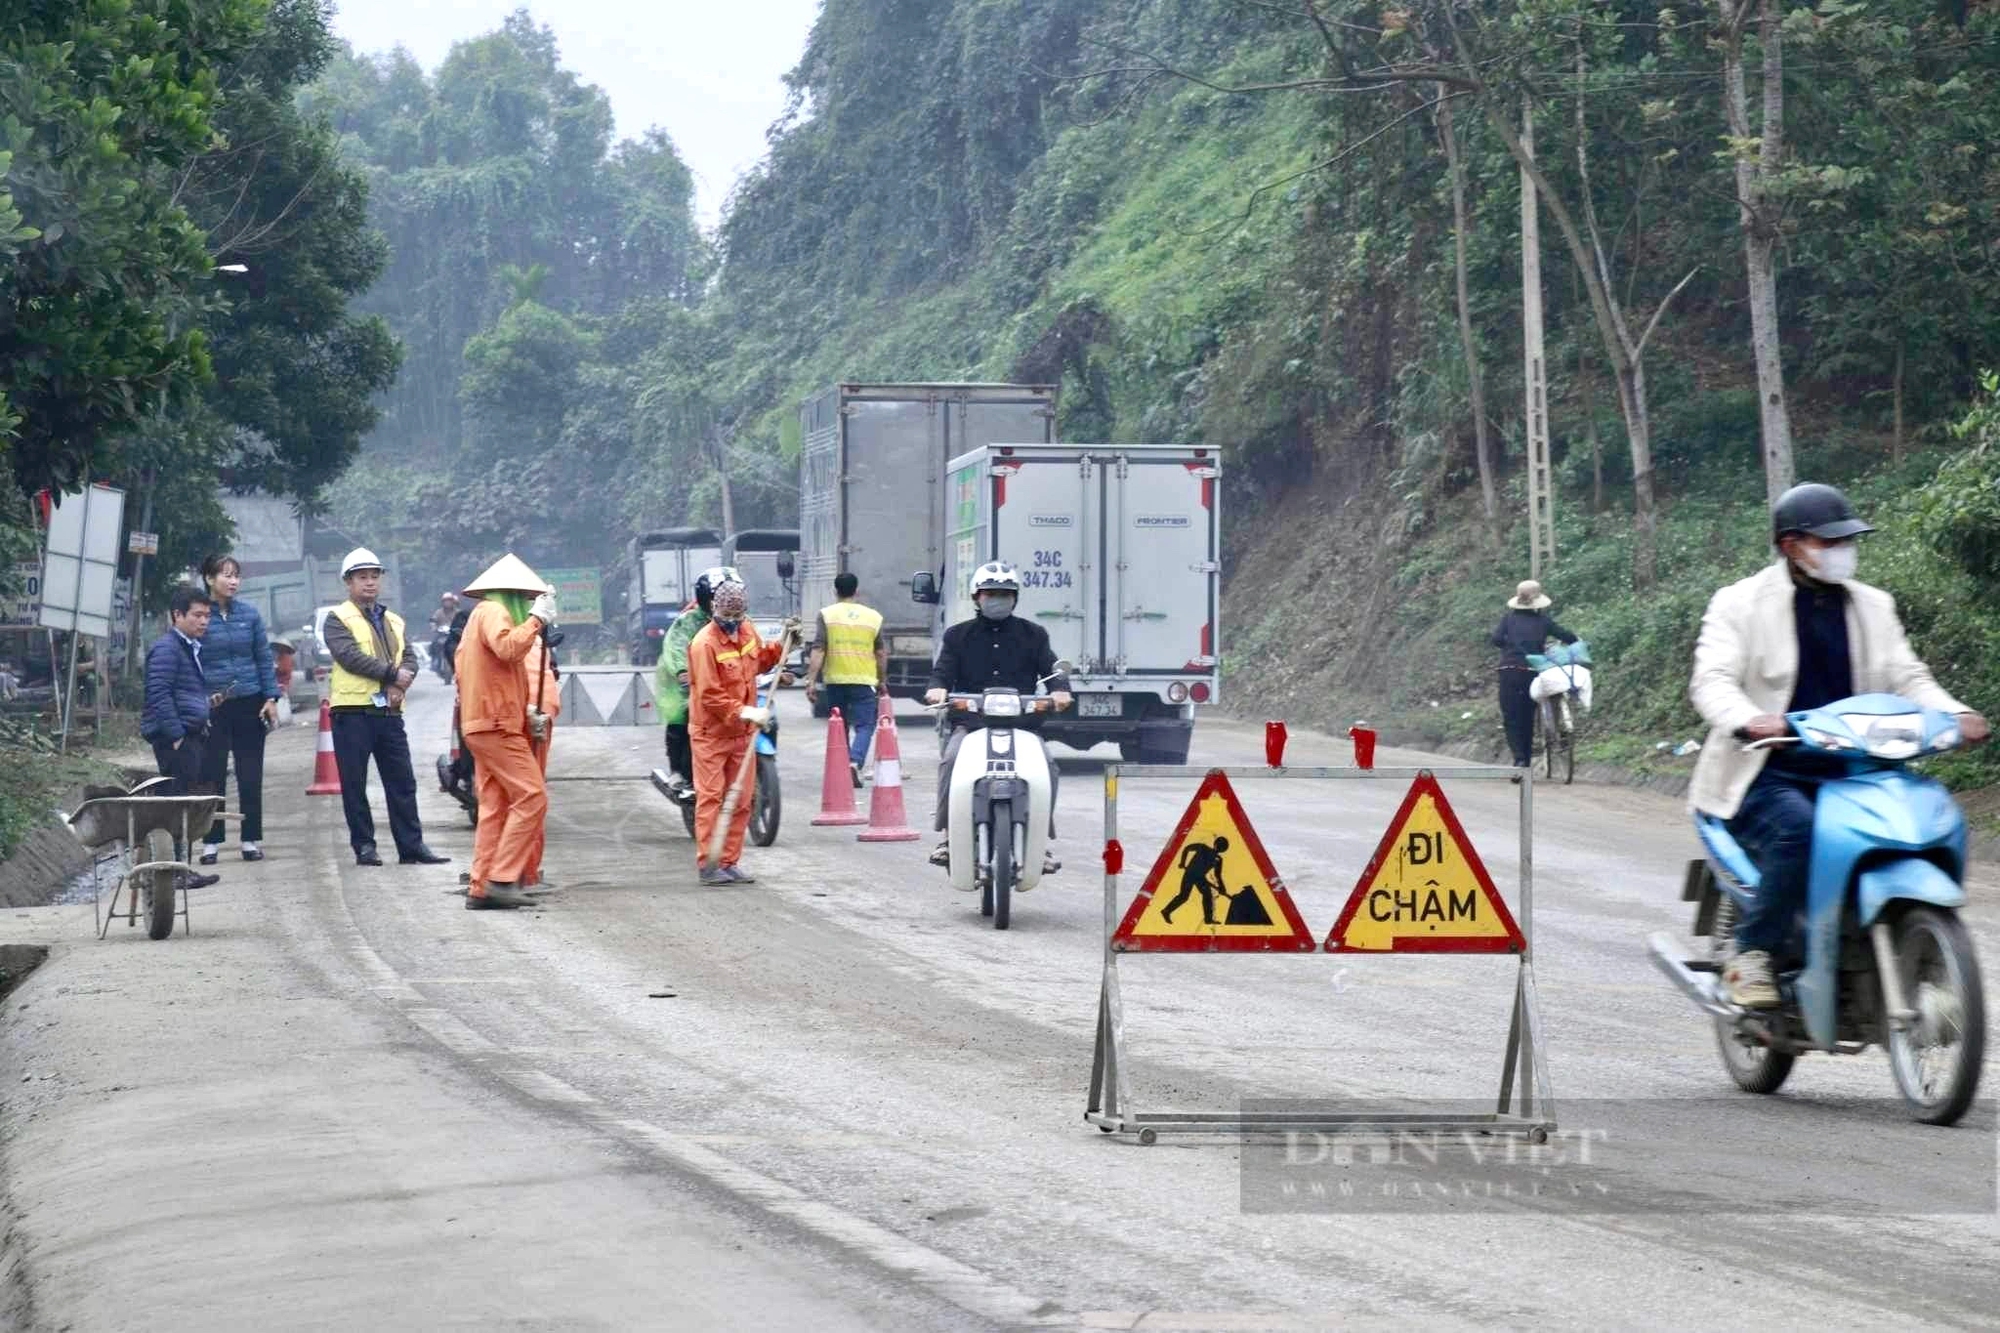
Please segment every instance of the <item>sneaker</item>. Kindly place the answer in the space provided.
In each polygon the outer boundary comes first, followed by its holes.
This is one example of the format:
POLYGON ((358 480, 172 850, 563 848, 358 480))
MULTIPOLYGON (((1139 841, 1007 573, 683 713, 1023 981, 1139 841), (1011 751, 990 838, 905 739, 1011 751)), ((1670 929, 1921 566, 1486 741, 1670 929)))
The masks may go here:
POLYGON ((257 862, 264 859, 264 855, 256 843, 246 841, 241 846, 241 855, 243 860, 247 862, 257 862))
POLYGON ((702 867, 699 872, 699 883, 705 886, 725 886, 735 882, 730 876, 726 868, 720 867, 702 867))
POLYGON ((220 882, 220 875, 188 874, 184 872, 180 887, 190 890, 210 887, 220 882))
POLYGON ((1053 875, 1062 869, 1062 863, 1054 854, 1052 850, 1046 850, 1043 861, 1042 875, 1053 875))
POLYGON ((214 865, 218 862, 219 848, 218 844, 205 844, 199 856, 199 863, 203 865, 214 865))
POLYGON ((738 865, 723 866, 723 872, 731 882, 742 884, 756 883, 755 877, 744 870, 738 865))
POLYGON ((1750 950, 1734 955, 1725 966, 1722 978, 1729 997, 1736 1005, 1751 1009, 1769 1009, 1779 1006, 1780 996, 1773 977, 1769 953, 1761 950, 1750 950))
POLYGON ((863 788, 863 780, 859 764, 850 763, 850 768, 853 787, 857 790, 863 788))
POLYGON ((931 865, 949 870, 950 864, 950 851, 948 839, 940 842, 930 855, 928 859, 931 865))

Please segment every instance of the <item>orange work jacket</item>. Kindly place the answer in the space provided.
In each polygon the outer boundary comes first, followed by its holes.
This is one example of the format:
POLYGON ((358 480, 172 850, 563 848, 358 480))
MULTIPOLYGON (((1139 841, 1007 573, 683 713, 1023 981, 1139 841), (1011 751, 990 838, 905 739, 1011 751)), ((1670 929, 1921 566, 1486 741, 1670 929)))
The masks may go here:
POLYGON ((737 635, 731 639, 713 621, 698 633, 688 650, 690 685, 689 727, 691 736, 741 737, 748 728, 739 718, 741 708, 756 704, 756 677, 777 664, 783 647, 782 643, 765 644, 749 621, 740 622, 737 635))
POLYGON ((494 601, 484 599, 469 617, 455 662, 462 733, 468 735, 490 732, 519 735, 527 733, 526 711, 531 699, 526 659, 539 641, 542 624, 531 616, 515 627, 506 610, 494 601))

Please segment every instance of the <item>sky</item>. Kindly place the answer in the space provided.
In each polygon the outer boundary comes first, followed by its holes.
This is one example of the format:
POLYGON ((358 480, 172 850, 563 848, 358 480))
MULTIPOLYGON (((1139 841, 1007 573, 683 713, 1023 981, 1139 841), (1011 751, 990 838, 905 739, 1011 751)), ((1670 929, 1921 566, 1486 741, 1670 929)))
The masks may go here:
POLYGON ((428 71, 434 71, 454 42, 494 30, 513 9, 524 6, 556 35, 563 65, 608 93, 620 138, 635 137, 654 125, 666 130, 696 177, 698 219, 712 227, 734 180, 765 153, 764 132, 785 106, 782 77, 798 60, 820 3, 816 0, 544 0, 335 0, 334 31, 361 53, 385 52, 400 44, 428 71))

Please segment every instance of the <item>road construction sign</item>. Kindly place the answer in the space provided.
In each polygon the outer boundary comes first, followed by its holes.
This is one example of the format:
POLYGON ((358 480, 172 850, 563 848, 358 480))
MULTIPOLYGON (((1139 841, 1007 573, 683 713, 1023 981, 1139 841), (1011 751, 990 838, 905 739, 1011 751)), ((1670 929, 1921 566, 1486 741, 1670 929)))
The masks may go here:
POLYGON ((1313 951, 1316 946, 1225 775, 1212 771, 1204 780, 1112 938, 1114 951, 1313 951))
POLYGON ((1524 938, 1433 775, 1425 771, 1416 778, 1326 941, 1327 952, 1521 952, 1526 948, 1524 938))

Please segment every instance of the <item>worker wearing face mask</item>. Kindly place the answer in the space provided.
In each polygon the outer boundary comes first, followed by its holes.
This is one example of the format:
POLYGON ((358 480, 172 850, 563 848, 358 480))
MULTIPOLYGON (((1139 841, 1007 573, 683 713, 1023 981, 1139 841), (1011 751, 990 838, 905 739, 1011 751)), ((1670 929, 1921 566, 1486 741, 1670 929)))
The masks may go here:
POLYGON ((1757 860, 1761 889, 1737 925, 1734 956, 1725 964, 1724 981, 1736 1003, 1752 1009, 1778 1005, 1772 954, 1783 946, 1806 892, 1817 785, 1845 770, 1839 758, 1781 746, 1744 754, 1743 742, 1789 735, 1784 713, 1817 708, 1864 693, 1897 694, 1923 707, 1954 714, 1967 744, 1987 739, 1987 721, 1944 691, 1910 648, 1890 593, 1856 581, 1859 537, 1872 531, 1838 489, 1809 483, 1784 492, 1773 509, 1773 540, 1782 558, 1765 570, 1715 593, 1702 622, 1690 687, 1690 700, 1711 726, 1689 790, 1693 810, 1726 821, 1730 834, 1757 860))

